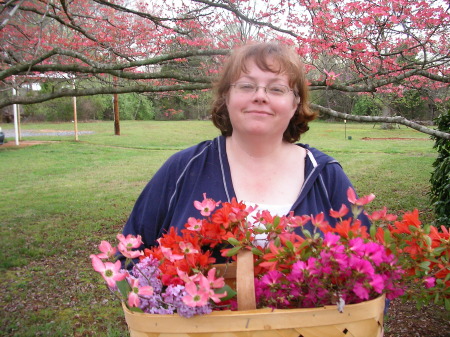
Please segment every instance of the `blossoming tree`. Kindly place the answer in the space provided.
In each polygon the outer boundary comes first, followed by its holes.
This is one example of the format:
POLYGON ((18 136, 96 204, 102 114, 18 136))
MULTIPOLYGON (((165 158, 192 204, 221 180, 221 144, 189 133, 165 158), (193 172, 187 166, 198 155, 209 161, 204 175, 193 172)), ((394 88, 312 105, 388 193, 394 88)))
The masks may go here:
MULTIPOLYGON (((189 0, 177 1, 77 0, 69 2, 11 0, 5 2, 0 12, 0 78, 2 90, 52 79, 61 83, 51 92, 37 95, 17 96, 5 95, 0 103, 0 108, 14 104, 32 104, 59 97, 136 92, 178 92, 210 89, 212 76, 220 69, 221 59, 235 46, 249 40, 278 40, 293 46, 307 66, 311 90, 334 90, 345 93, 402 95, 407 90, 418 90, 424 100, 437 107, 448 99, 449 67, 449 0, 418 1, 410 0, 339 1, 335 0, 307 1, 264 0, 189 0)), ((392 122, 403 124, 435 136, 450 139, 450 134, 430 129, 398 116, 355 116, 314 103, 313 107, 325 114, 350 120, 392 122)))

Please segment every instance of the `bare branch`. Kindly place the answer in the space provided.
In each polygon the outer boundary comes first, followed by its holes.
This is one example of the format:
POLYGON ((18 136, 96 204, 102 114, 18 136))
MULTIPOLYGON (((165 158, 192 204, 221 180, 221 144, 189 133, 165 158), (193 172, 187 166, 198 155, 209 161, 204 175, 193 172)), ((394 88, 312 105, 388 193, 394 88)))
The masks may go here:
POLYGON ((90 96, 104 94, 120 94, 137 92, 138 93, 148 93, 169 92, 173 92, 185 90, 201 90, 210 88, 212 84, 175 84, 177 85, 159 86, 137 85, 132 86, 120 87, 113 86, 97 88, 75 89, 64 89, 57 92, 46 94, 41 94, 37 96, 14 96, 6 98, 5 100, 0 102, 0 108, 14 104, 32 104, 44 102, 52 99, 64 97, 69 97, 90 96))
POLYGON ((401 116, 390 117, 374 116, 365 116, 353 115, 346 113, 339 112, 332 109, 328 108, 315 104, 311 104, 312 108, 330 116, 342 119, 350 120, 360 122, 372 122, 395 123, 404 125, 416 130, 439 138, 450 139, 450 133, 447 133, 426 127, 417 123, 411 121, 401 116))
MULTIPOLYGON (((15 13, 24 1, 25 0, 22 0, 18 2, 14 7, 8 14, 5 19, 1 22, 0 26, 0 30, 1 30, 8 24, 9 20, 13 17, 15 13)), ((4 8, 6 8, 10 6, 14 3, 14 1, 10 1, 4 5, 4 8)))

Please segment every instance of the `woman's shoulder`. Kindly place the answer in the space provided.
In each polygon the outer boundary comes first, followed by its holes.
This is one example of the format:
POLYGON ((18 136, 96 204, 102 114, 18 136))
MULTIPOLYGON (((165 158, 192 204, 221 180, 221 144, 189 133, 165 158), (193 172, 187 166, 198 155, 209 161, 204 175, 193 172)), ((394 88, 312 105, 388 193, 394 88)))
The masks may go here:
POLYGON ((219 146, 220 136, 211 140, 206 140, 194 145, 179 151, 170 156, 164 165, 177 166, 184 166, 189 163, 196 159, 201 159, 202 157, 206 157, 216 152, 219 146))
POLYGON ((297 145, 303 147, 307 152, 307 158, 315 164, 314 166, 324 165, 329 164, 338 164, 339 166, 339 162, 336 159, 329 155, 314 147, 311 147, 309 144, 297 143, 297 145))

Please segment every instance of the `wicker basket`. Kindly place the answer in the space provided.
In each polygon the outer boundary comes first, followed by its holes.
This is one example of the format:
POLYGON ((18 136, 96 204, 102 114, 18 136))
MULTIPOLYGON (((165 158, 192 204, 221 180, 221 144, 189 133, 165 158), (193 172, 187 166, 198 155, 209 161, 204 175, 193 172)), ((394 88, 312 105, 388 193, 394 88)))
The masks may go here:
POLYGON ((236 268, 227 267, 225 277, 229 278, 236 277, 238 289, 242 294, 238 299, 238 305, 239 311, 215 311, 208 315, 185 318, 178 315, 156 315, 132 312, 123 304, 123 308, 131 337, 272 337, 276 336, 284 337, 383 337, 383 316, 385 301, 384 296, 358 304, 346 305, 343 313, 339 313, 335 305, 320 308, 275 310, 269 309, 252 309, 255 304, 253 284, 253 273, 249 273, 249 266, 253 271, 253 260, 252 255, 245 252, 238 255, 238 263, 236 268), (243 285, 251 289, 243 290, 243 285))

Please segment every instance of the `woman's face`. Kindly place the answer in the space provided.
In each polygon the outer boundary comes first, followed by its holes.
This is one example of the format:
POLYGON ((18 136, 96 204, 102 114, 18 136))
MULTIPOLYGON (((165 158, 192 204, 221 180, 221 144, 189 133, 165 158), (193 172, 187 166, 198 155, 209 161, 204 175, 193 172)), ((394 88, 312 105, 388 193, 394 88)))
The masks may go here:
POLYGON ((226 101, 230 119, 233 129, 233 135, 239 133, 245 136, 253 135, 256 136, 269 137, 275 140, 281 140, 286 129, 299 103, 293 92, 289 88, 287 75, 262 70, 256 66, 255 62, 251 60, 246 63, 247 73, 242 72, 237 80, 232 84, 226 101), (251 86, 247 85, 247 83, 254 86, 258 86, 256 90, 251 90, 251 86), (280 90, 285 89, 289 89, 285 94, 280 94, 280 90), (268 88, 266 93, 264 87, 268 88))

